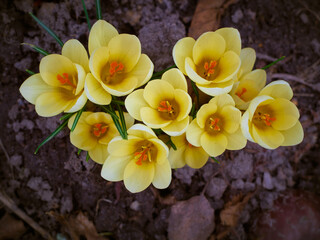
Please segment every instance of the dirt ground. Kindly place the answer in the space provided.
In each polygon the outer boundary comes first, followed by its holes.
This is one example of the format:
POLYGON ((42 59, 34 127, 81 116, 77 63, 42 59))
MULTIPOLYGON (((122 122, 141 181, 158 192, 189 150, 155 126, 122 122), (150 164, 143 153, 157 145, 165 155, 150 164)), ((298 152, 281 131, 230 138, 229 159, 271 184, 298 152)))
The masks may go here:
MULTIPOLYGON (((57 137, 42 147, 37 155, 32 154, 38 144, 60 124, 59 117, 45 118, 37 116, 32 105, 25 101, 19 93, 19 87, 28 76, 26 68, 38 73, 38 65, 42 56, 21 43, 32 43, 52 53, 60 53, 60 46, 33 21, 28 12, 33 12, 64 41, 74 37, 87 46, 88 29, 81 1, 3 0, 0 4, 1 51, 0 56, 0 107, 1 111, 0 122, 0 172, 1 200, 11 198, 11 210, 0 202, 0 239, 37 239, 48 238, 29 226, 30 221, 17 216, 12 211, 17 208, 21 210, 55 239, 160 239, 258 239, 281 239, 272 234, 270 222, 276 223, 281 218, 289 219, 292 229, 277 224, 274 231, 282 234, 283 239, 320 239, 320 216, 319 203, 320 185, 319 142, 320 104, 320 1, 250 0, 231 1, 232 5, 214 9, 221 16, 220 27, 231 26, 240 30, 243 47, 253 47, 257 53, 256 68, 260 68, 282 56, 286 56, 285 60, 268 69, 268 81, 283 79, 289 82, 294 92, 293 101, 298 105, 305 134, 304 142, 297 146, 266 150, 250 142, 242 151, 227 151, 217 158, 221 164, 210 161, 201 169, 195 170, 187 167, 173 171, 173 178, 169 187, 163 191, 150 187, 139 194, 132 194, 125 189, 122 183, 107 182, 100 177, 101 166, 91 161, 85 162, 85 153, 76 154, 77 149, 70 144, 68 130, 59 133, 57 137), (289 202, 290 209, 283 208, 289 202), (299 207, 307 212, 299 212, 299 207)), ((177 40, 188 35, 197 4, 197 0, 118 0, 102 1, 102 18, 112 24, 122 33, 130 33, 138 36, 142 45, 142 51, 150 56, 155 65, 155 70, 159 71, 173 64, 172 49, 177 40)), ((96 20, 95 1, 85 0, 92 24, 96 20)))

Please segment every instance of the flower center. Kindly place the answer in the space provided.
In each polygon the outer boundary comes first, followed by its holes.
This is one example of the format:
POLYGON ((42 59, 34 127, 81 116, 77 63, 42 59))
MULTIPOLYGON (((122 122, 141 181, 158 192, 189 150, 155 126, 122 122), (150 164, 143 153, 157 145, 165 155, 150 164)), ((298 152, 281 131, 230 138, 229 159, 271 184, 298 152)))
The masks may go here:
POLYGON ((118 73, 121 73, 124 69, 124 67, 123 63, 115 61, 114 61, 110 63, 110 66, 109 71, 110 77, 114 77, 112 76, 118 73))
POLYGON ((215 68, 217 64, 217 62, 212 60, 209 62, 207 61, 205 62, 203 68, 204 66, 204 76, 205 78, 209 78, 211 75, 215 73, 215 68))
POLYGON ((152 162, 151 151, 151 147, 153 147, 149 144, 145 146, 141 146, 140 151, 135 152, 134 154, 134 158, 136 162, 134 162, 138 165, 142 165, 142 162, 152 162))
POLYGON ((108 125, 106 125, 101 123, 97 123, 93 125, 92 130, 93 135, 99 138, 99 137, 103 136, 106 132, 108 128, 108 125))
POLYGON ((168 102, 170 101, 161 101, 158 108, 158 111, 166 113, 172 114, 174 113, 174 109, 172 105, 168 102))
POLYGON ((209 119, 210 129, 214 130, 215 131, 219 131, 221 130, 218 124, 218 122, 221 120, 218 118, 214 118, 210 117, 209 119))
POLYGON ((69 74, 67 73, 63 73, 62 76, 59 74, 57 74, 57 80, 63 85, 68 85, 74 88, 76 88, 76 87, 70 80, 69 74))
POLYGON ((259 111, 256 115, 255 113, 254 119, 261 120, 259 121, 264 121, 265 125, 270 126, 271 126, 272 122, 276 121, 276 118, 275 117, 271 117, 271 115, 267 113, 264 113, 264 114, 260 112, 259 111))
POLYGON ((247 89, 246 88, 242 88, 241 91, 237 91, 236 94, 239 98, 243 100, 243 94, 247 92, 247 89))

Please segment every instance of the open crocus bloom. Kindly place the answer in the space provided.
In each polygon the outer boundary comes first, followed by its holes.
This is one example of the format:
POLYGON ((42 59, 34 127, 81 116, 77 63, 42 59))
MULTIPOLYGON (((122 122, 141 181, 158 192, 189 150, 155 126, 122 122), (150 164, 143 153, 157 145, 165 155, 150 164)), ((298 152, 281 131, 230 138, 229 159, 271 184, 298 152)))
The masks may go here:
POLYGON ((204 151, 202 147, 196 147, 189 143, 186 138, 186 134, 185 133, 179 136, 171 137, 172 142, 174 143, 177 149, 178 150, 174 150, 173 148, 170 149, 168 158, 172 168, 181 168, 185 166, 185 164, 186 164, 192 168, 193 168, 197 169, 202 167, 207 161, 209 157, 209 155, 204 151))
MULTIPOLYGON (((108 144, 114 137, 119 136, 117 129, 110 115, 102 112, 83 112, 76 126, 75 130, 70 133, 70 140, 72 144, 78 148, 83 150, 88 151, 89 155, 91 159, 102 165, 109 155, 107 150, 108 144)), ((134 120, 128 113, 124 113, 125 118, 127 127, 132 127, 134 120)), ((71 130, 75 117, 75 115, 69 119, 68 126, 71 130)))
POLYGON ((101 176, 107 180, 112 181, 119 181, 124 180, 125 187, 132 193, 140 192, 144 190, 152 183, 157 188, 162 189, 167 187, 171 181, 171 171, 170 164, 168 160, 168 148, 162 141, 158 139, 154 132, 146 126, 141 124, 135 124, 128 131, 128 140, 125 140, 120 137, 114 138, 109 144, 108 148, 109 156, 103 165, 101 176))
POLYGON ((278 80, 271 83, 262 89, 258 96, 252 100, 248 108, 242 118, 241 126, 243 133, 247 139, 258 144, 267 149, 274 149, 280 146, 290 146, 298 144, 303 140, 303 129, 299 121, 299 112, 297 108, 290 100, 293 95, 292 89, 288 83, 282 80, 278 80))
POLYGON ((89 65, 91 72, 92 73, 87 75, 85 89, 89 100, 97 104, 104 105, 109 104, 111 100, 111 95, 118 96, 123 96, 128 94, 136 88, 141 86, 147 82, 152 75, 154 67, 153 64, 147 55, 141 53, 141 47, 139 39, 136 36, 127 34, 118 34, 114 27, 105 21, 100 20, 95 23, 90 32, 89 39, 90 60, 89 65))
POLYGON ((241 111, 234 107, 235 105, 231 96, 227 94, 223 94, 215 97, 208 104, 204 104, 199 110, 195 119, 191 123, 186 131, 186 135, 188 142, 197 147, 202 147, 211 156, 215 157, 222 154, 226 149, 231 150, 238 150, 244 148, 247 142, 241 131, 240 125, 241 117, 241 111))
POLYGON ((240 69, 237 75, 237 80, 234 84, 230 94, 233 98, 235 102, 236 107, 242 110, 246 110, 248 107, 251 100, 255 98, 266 84, 266 72, 262 69, 257 69, 252 71, 253 66, 256 58, 255 50, 251 48, 246 48, 241 50, 240 58, 241 60, 241 64, 240 69))
POLYGON ((125 103, 126 108, 131 116, 140 121, 142 121, 149 127, 158 129, 161 128, 166 133, 171 136, 176 136, 181 134, 186 131, 186 129, 189 123, 189 119, 188 115, 191 109, 192 105, 191 99, 187 92, 187 84, 184 75, 177 69, 171 69, 164 73, 161 80, 154 80, 148 83, 145 89, 140 89, 133 92, 126 98, 125 103))
POLYGON ((233 28, 223 28, 213 32, 207 32, 201 35, 196 41, 190 37, 183 38, 176 43, 173 49, 173 55, 174 61, 178 68, 193 81, 194 81, 200 90, 211 96, 215 96, 230 92, 234 83, 234 79, 240 67, 240 59, 241 41, 239 31, 233 28))
POLYGON ((62 55, 55 54, 51 54, 41 59, 40 66, 40 73, 32 75, 21 85, 20 90, 21 94, 26 100, 35 105, 35 110, 40 116, 49 117, 54 116, 62 112, 75 112, 81 109, 85 105, 87 98, 84 89, 85 80, 88 70, 88 55, 84 47, 78 40, 72 39, 65 43, 62 49, 62 55))

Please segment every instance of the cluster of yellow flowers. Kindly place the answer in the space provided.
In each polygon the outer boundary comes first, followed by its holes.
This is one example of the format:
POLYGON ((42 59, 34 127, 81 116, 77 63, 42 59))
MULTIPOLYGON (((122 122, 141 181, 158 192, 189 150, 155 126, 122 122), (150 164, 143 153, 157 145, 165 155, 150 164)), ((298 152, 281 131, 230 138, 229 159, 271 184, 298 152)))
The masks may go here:
MULTIPOLYGON (((241 49, 241 41, 239 31, 233 28, 223 28, 216 31, 202 34, 197 40, 187 37, 178 41, 173 48, 173 58, 177 67, 166 71, 160 79, 150 81, 155 67, 147 55, 141 53, 141 43, 135 35, 121 34, 110 24, 103 20, 98 20, 90 31, 88 45, 90 58, 85 48, 78 40, 73 39, 65 42, 61 54, 51 54, 41 59, 39 73, 31 76, 20 86, 20 92, 26 100, 35 105, 35 110, 40 116, 49 117, 65 112, 70 113, 81 112, 75 130, 70 132, 70 140, 73 145, 88 152, 92 160, 103 165, 101 173, 102 177, 110 181, 123 181, 127 189, 133 193, 143 191, 152 183, 156 188, 167 188, 171 181, 171 169, 180 168, 187 164, 193 168, 201 168, 207 161, 210 156, 217 157, 227 150, 239 150, 246 146, 247 140, 257 143, 266 149, 274 149, 280 146, 289 146, 299 144, 303 138, 303 130, 299 120, 299 112, 296 106, 290 101, 293 95, 292 90, 288 83, 282 80, 274 81, 266 86, 266 72, 261 69, 252 70, 255 62, 255 51, 250 48, 241 49), (125 123, 126 137, 121 136, 112 116, 105 112, 82 111, 88 100, 97 105, 111 105, 113 96, 122 97, 127 95, 124 105, 128 113, 113 112, 117 116, 122 117, 125 123), (188 92, 186 76, 191 79, 200 91, 211 98, 205 102, 195 104, 188 92)), ((68 128, 72 128, 76 118, 76 113, 68 119, 68 128)))

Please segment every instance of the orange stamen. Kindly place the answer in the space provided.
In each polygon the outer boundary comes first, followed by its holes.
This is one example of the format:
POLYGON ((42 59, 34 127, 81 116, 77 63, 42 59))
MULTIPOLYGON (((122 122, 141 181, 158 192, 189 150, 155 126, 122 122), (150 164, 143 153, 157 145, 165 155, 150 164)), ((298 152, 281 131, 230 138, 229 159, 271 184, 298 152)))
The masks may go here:
POLYGON ((260 118, 266 122, 264 123, 268 126, 271 126, 272 122, 273 122, 277 119, 274 117, 270 117, 270 115, 269 114, 265 114, 260 118))
POLYGON ((238 91, 236 94, 238 97, 242 99, 242 95, 247 92, 247 89, 246 88, 242 88, 241 92, 238 91))
POLYGON ((111 62, 110 65, 109 72, 111 76, 111 78, 114 74, 118 73, 121 73, 123 71, 124 67, 123 63, 115 61, 113 62, 111 62))
POLYGON ((76 86, 72 83, 70 81, 68 73, 63 73, 62 76, 59 74, 57 74, 57 79, 61 84, 66 85, 64 84, 69 85, 75 88, 76 86))
POLYGON ((161 101, 159 105, 161 106, 158 107, 158 111, 162 112, 173 113, 173 108, 171 104, 170 105, 169 101, 161 101))
POLYGON ((219 126, 218 127, 218 122, 221 120, 218 118, 213 118, 215 119, 211 118, 210 119, 210 128, 216 131, 220 131, 221 130, 219 126))
POLYGON ((101 123, 97 123, 93 125, 93 134, 97 137, 99 137, 105 133, 106 133, 108 126, 106 125, 103 126, 101 123))
POLYGON ((211 74, 214 74, 216 65, 217 65, 217 62, 215 61, 210 60, 212 61, 208 62, 205 62, 204 67, 205 71, 204 73, 205 77, 210 77, 211 74))
POLYGON ((142 165, 143 160, 144 162, 148 160, 150 162, 151 162, 151 158, 150 149, 149 147, 142 146, 142 151, 138 152, 135 152, 134 155, 135 156, 134 159, 138 161, 134 162, 138 165, 142 165))

